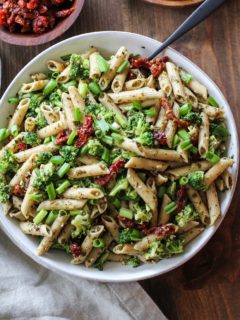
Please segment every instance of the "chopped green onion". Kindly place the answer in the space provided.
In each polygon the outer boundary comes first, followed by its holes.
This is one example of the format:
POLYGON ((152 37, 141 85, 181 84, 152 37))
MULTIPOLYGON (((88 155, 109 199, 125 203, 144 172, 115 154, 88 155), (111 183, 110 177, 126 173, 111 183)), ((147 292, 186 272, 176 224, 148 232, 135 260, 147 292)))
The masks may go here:
POLYGON ((173 212, 177 209, 177 206, 176 201, 175 203, 174 201, 170 203, 166 206, 164 208, 165 213, 169 214, 173 212))
POLYGON ((108 164, 110 160, 110 151, 106 148, 104 148, 104 151, 103 151, 101 159, 107 163, 108 164))
POLYGON ((119 144, 121 144, 124 140, 124 139, 121 135, 116 133, 112 133, 111 135, 114 141, 115 141, 119 144))
POLYGON ((50 160, 50 162, 56 165, 60 165, 64 163, 64 158, 58 155, 54 156, 52 156, 50 160))
POLYGON ((69 163, 65 163, 58 169, 57 174, 61 179, 70 169, 70 165, 69 163))
POLYGON ((132 102, 133 108, 140 111, 141 109, 142 111, 142 106, 140 102, 140 101, 135 100, 135 101, 132 102))
POLYGON ((56 197, 56 193, 55 188, 53 183, 52 182, 46 187, 47 195, 48 193, 48 197, 50 200, 54 200, 56 197))
POLYGON ((79 122, 81 122, 83 118, 83 117, 79 108, 74 108, 74 121, 79 122))
POLYGON ((171 182, 171 183, 168 187, 166 191, 167 194, 173 199, 175 197, 176 193, 177 184, 175 180, 174 182, 171 182))
POLYGON ((183 72, 181 75, 181 79, 186 83, 188 84, 192 79, 192 75, 191 75, 187 73, 183 72))
POLYGON ((220 161, 220 157, 214 153, 212 152, 207 152, 206 155, 206 160, 212 164, 215 164, 220 161))
POLYGON ((28 193, 27 198, 33 201, 39 202, 43 200, 43 198, 42 194, 36 193, 32 193, 34 194, 29 194, 28 193))
POLYGON ((103 142, 111 146, 113 143, 113 138, 110 136, 102 136, 101 139, 103 142))
POLYGON ((128 65, 130 63, 128 61, 124 61, 119 67, 116 72, 118 73, 116 74, 122 73, 128 65))
POLYGON ((78 88, 80 96, 83 98, 85 98, 88 92, 88 87, 87 83, 80 83, 79 88, 78 88))
POLYGON ((89 69, 90 68, 90 64, 89 59, 85 58, 84 58, 82 62, 82 65, 84 69, 89 69))
POLYGON ((157 194, 159 198, 162 198, 166 192, 166 187, 164 186, 160 186, 158 190, 158 193, 157 194))
POLYGON ((172 147, 175 148, 177 147, 178 143, 180 140, 177 134, 175 134, 173 140, 172 147))
POLYGON ((182 129, 183 130, 178 131, 178 133, 177 133, 180 138, 184 140, 191 140, 191 136, 190 135, 186 130, 182 129))
POLYGON ((89 83, 88 87, 91 92, 95 95, 98 95, 102 92, 100 88, 96 82, 92 82, 90 83, 89 83))
POLYGON ((57 218, 58 212, 56 210, 52 210, 48 215, 45 222, 47 225, 52 225, 52 224, 55 220, 57 218))
POLYGON ((182 186, 186 185, 188 182, 188 178, 186 176, 182 176, 179 180, 179 184, 182 186))
POLYGON ((109 69, 109 65, 107 61, 100 55, 97 55, 96 60, 98 67, 101 72, 106 73, 109 69))
POLYGON ((5 128, 1 128, 0 131, 0 142, 5 140, 10 134, 10 131, 9 130, 5 128))
POLYGON ((56 143, 56 137, 55 136, 51 136, 51 141, 54 143, 56 143))
POLYGON ((41 223, 43 219, 47 216, 48 212, 48 211, 43 209, 39 211, 35 217, 34 216, 33 222, 38 225, 39 224, 41 223))
POLYGON ((127 127, 127 123, 123 117, 121 115, 117 114, 116 114, 115 118, 118 123, 122 128, 126 128, 127 127))
POLYGON ((51 142, 51 137, 49 136, 50 137, 46 137, 43 142, 43 144, 49 144, 47 143, 51 142))
POLYGON ((189 140, 187 140, 183 141, 180 145, 180 146, 183 151, 191 149, 193 146, 189 140))
POLYGON ((96 119, 95 124, 103 133, 107 133, 105 132, 109 131, 110 127, 108 123, 102 118, 103 119, 97 120, 96 119))
POLYGON ((69 211, 70 215, 74 215, 72 216, 77 215, 83 214, 82 213, 82 211, 80 210, 73 210, 69 211))
POLYGON ((72 80, 66 83, 64 83, 61 85, 64 90, 68 91, 68 89, 71 85, 72 86, 76 87, 77 86, 77 82, 74 80, 72 80))
POLYGON ((152 107, 152 108, 145 110, 144 109, 144 114, 149 117, 153 117, 157 115, 157 111, 156 108, 152 107))
POLYGON ((98 248, 104 248, 105 247, 105 243, 103 239, 101 238, 98 238, 94 239, 92 243, 93 247, 98 248))
POLYGON ((112 203, 118 210, 121 206, 121 201, 117 198, 113 198, 115 199, 111 200, 112 203))
POLYGON ((55 88, 56 88, 58 84, 56 80, 54 79, 50 79, 50 80, 46 85, 43 90, 43 95, 46 96, 47 96, 52 93, 55 88))
POLYGON ((51 74, 51 78, 54 79, 56 79, 59 75, 59 73, 57 72, 52 72, 51 74))
POLYGON ((189 113, 192 109, 192 105, 191 103, 188 103, 184 104, 184 105, 180 107, 179 111, 179 115, 182 116, 183 116, 189 113))
POLYGON ((220 139, 226 140, 230 135, 230 134, 227 128, 224 127, 224 126, 212 123, 210 126, 213 136, 214 134, 217 137, 222 138, 220 139))
POLYGON ((15 138, 19 133, 19 129, 17 125, 16 124, 14 125, 10 128, 10 132, 15 138))
POLYGON ((208 101, 210 105, 215 107, 219 107, 219 105, 217 101, 212 97, 210 97, 212 96, 208 97, 208 101))
POLYGON ((64 192, 71 184, 69 180, 66 180, 60 184, 56 190, 58 194, 60 194, 64 192))
POLYGON ((89 149, 89 148, 87 144, 83 146, 80 150, 80 155, 86 155, 88 153, 89 149))
POLYGON ((19 98, 17 97, 12 97, 8 99, 8 103, 12 105, 15 105, 19 103, 19 98))
POLYGON ((67 145, 72 145, 74 142, 74 140, 77 135, 77 131, 75 130, 73 130, 70 135, 67 141, 67 145))
POLYGON ((133 218, 133 214, 131 210, 124 208, 120 208, 119 213, 120 216, 125 217, 129 219, 132 219, 133 218))

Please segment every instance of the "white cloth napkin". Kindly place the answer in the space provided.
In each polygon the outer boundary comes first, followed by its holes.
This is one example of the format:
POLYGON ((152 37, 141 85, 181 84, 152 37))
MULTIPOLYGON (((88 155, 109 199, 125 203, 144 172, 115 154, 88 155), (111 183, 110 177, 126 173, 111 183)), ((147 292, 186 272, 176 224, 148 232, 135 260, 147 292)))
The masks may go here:
POLYGON ((40 266, 25 255, 5 236, 0 228, 0 319, 35 320, 63 320, 67 319, 76 320, 112 320, 128 320, 132 319, 137 320, 166 320, 166 318, 137 282, 120 284, 114 283, 101 283, 80 279, 61 276, 40 266))

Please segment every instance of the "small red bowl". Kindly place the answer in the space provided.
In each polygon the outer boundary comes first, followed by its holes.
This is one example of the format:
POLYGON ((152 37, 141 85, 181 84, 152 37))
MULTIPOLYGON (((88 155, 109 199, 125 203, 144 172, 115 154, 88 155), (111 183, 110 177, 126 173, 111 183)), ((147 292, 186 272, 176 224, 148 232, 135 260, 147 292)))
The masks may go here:
POLYGON ((75 22, 81 11, 85 0, 75 0, 73 5, 75 9, 70 15, 62 20, 51 30, 47 32, 40 34, 28 34, 12 33, 8 31, 5 27, 1 26, 0 29, 0 39, 5 42, 16 45, 27 46, 31 46, 43 44, 48 42, 60 36, 69 29, 71 25, 75 22))

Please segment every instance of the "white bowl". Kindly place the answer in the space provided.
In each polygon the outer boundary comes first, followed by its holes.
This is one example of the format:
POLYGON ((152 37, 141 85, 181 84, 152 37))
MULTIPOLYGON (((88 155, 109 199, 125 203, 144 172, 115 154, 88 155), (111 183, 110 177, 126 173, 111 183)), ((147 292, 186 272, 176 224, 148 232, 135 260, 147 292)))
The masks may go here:
MULTIPOLYGON (((35 252, 37 245, 36 241, 33 237, 23 234, 19 228, 17 222, 4 215, 1 209, 0 214, 0 224, 2 228, 13 242, 25 253, 38 263, 61 274, 63 274, 101 281, 117 282, 134 281, 148 278, 162 274, 174 269, 187 261, 197 253, 209 240, 215 232, 226 214, 232 199, 237 179, 238 165, 239 161, 238 154, 238 137, 235 122, 230 108, 226 100, 220 90, 206 74, 189 60, 173 49, 169 48, 163 54, 168 55, 172 60, 185 69, 208 88, 210 95, 214 97, 223 106, 226 113, 226 120, 231 132, 228 149, 228 156, 234 156, 235 164, 230 170, 233 176, 233 189, 222 194, 221 201, 222 217, 215 226, 208 227, 205 231, 190 244, 186 248, 185 253, 172 258, 163 260, 155 264, 146 264, 136 268, 115 263, 108 263, 105 267, 103 272, 93 268, 88 269, 80 265, 71 265, 69 256, 62 252, 55 250, 48 253, 42 257, 38 257, 35 252)), ((7 98, 15 95, 19 88, 21 83, 31 80, 28 75, 39 71, 46 71, 46 61, 49 59, 57 59, 63 55, 75 52, 83 52, 93 45, 99 48, 101 52, 108 54, 115 52, 121 45, 125 46, 132 52, 147 56, 158 48, 159 42, 150 38, 140 35, 131 33, 106 31, 108 32, 99 32, 80 35, 61 42, 51 47, 44 51, 27 64, 19 74, 14 79, 6 91, 0 102, 1 107, 0 112, 0 127, 7 125, 7 117, 11 112, 12 108, 7 102, 7 98)))

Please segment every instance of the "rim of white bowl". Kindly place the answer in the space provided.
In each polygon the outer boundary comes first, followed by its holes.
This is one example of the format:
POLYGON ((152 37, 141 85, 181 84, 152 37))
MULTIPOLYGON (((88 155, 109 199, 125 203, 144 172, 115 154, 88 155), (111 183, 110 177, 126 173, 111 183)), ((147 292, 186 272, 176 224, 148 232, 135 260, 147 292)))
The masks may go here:
MULTIPOLYGON (((231 109, 224 95, 220 89, 216 84, 203 70, 182 54, 170 47, 166 49, 184 59, 209 81, 222 98, 224 105, 228 110, 231 116, 231 122, 233 125, 233 132, 236 138, 235 142, 237 151, 236 156, 236 174, 230 195, 229 203, 228 201, 225 211, 222 215, 217 225, 215 225, 210 234, 206 236, 200 245, 190 254, 170 267, 166 270, 153 270, 147 274, 131 274, 131 279, 129 279, 129 274, 122 278, 117 277, 113 278, 113 275, 108 276, 107 271, 99 272, 99 276, 90 273, 86 273, 79 269, 79 273, 73 274, 65 270, 60 269, 55 265, 54 261, 44 260, 44 257, 40 257, 31 251, 27 246, 22 243, 18 243, 9 229, 5 225, 4 226, 0 218, 0 224, 3 231, 20 250, 30 257, 36 262, 45 267, 61 275, 70 276, 103 282, 127 282, 143 280, 167 273, 179 267, 188 261, 198 253, 208 242, 213 236, 221 224, 228 211, 235 193, 239 168, 239 142, 235 120, 231 109)), ((43 56, 50 50, 52 50, 62 46, 75 39, 86 38, 96 35, 110 36, 116 34, 121 34, 126 36, 130 35, 141 40, 150 40, 155 42, 160 45, 161 42, 146 36, 135 33, 120 31, 100 31, 96 32, 87 33, 68 38, 44 50, 26 64, 24 68, 19 71, 19 72, 10 83, 0 101, 0 106, 5 100, 9 90, 14 84, 20 73, 24 74, 25 69, 30 65, 43 56)))

